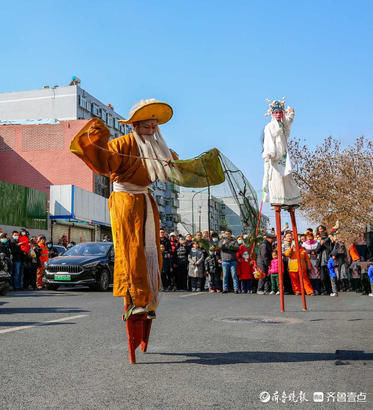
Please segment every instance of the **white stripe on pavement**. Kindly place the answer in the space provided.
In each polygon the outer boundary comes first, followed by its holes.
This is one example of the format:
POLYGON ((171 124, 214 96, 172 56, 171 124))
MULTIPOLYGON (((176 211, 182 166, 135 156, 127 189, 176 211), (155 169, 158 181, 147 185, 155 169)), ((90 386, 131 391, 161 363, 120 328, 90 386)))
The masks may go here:
POLYGON ((36 323, 32 325, 19 326, 17 327, 2 329, 0 330, 0 334, 6 333, 13 332, 30 328, 41 326, 45 324, 52 323, 62 322, 80 318, 89 316, 87 315, 77 315, 75 316, 71 316, 53 320, 36 323))
POLYGON ((199 295, 206 294, 206 292, 194 292, 196 293, 192 293, 185 295, 179 296, 182 297, 188 297, 195 296, 199 295))

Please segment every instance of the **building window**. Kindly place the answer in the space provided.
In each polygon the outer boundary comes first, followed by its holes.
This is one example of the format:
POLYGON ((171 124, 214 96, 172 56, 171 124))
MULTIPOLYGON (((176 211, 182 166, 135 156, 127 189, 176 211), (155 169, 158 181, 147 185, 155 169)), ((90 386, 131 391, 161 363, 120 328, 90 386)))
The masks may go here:
POLYGON ((98 117, 100 117, 100 110, 97 104, 93 103, 92 104, 92 114, 98 117))
POLYGON ((82 96, 79 96, 79 104, 81 108, 87 109, 87 103, 86 99, 82 96))
POLYGON ((106 121, 107 115, 105 110, 102 109, 101 112, 101 118, 105 123, 106 121))
POLYGON ((112 115, 108 114, 107 115, 107 125, 110 127, 114 126, 113 125, 113 119, 112 115))
POLYGON ((87 103, 86 107, 87 111, 91 112, 91 103, 87 101, 87 103))

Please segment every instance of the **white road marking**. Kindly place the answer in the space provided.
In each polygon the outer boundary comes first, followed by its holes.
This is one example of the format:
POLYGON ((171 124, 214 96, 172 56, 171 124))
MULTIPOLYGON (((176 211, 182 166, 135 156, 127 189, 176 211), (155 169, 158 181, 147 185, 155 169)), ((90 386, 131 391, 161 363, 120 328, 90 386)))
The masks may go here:
POLYGON ((86 317, 89 315, 77 315, 75 316, 71 316, 53 320, 41 322, 30 325, 21 326, 10 328, 2 329, 0 330, 0 334, 18 331, 35 327, 41 326, 48 323, 54 323, 67 321, 84 317, 86 317))
POLYGON ((206 292, 194 292, 196 293, 192 293, 185 295, 179 296, 182 297, 188 297, 195 296, 199 295, 206 294, 206 292))

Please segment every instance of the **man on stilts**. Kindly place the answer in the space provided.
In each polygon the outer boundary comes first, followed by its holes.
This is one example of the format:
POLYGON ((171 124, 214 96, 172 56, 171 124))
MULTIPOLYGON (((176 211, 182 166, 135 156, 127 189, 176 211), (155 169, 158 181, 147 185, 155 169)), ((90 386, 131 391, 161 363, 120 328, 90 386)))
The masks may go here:
POLYGON ((113 295, 123 297, 125 313, 123 317, 126 323, 130 363, 136 363, 135 350, 141 344, 141 351, 146 351, 152 322, 155 317, 159 300, 160 274, 162 263, 159 234, 160 230, 159 214, 155 200, 151 194, 150 185, 157 180, 168 181, 182 186, 201 187, 222 183, 225 177, 219 159, 219 150, 213 149, 193 160, 177 161, 176 154, 169 149, 160 132, 159 125, 168 122, 174 113, 169 104, 150 99, 141 101, 131 109, 129 119, 119 121, 133 126, 133 132, 110 141, 110 131, 99 118, 91 119, 74 138, 69 149, 85 162, 95 173, 110 176, 114 188, 109 199, 109 205, 115 254, 113 295))
POLYGON ((284 298, 281 241, 281 209, 288 210, 290 214, 295 242, 299 271, 302 298, 303 302, 303 310, 307 310, 304 292, 303 277, 306 273, 302 271, 300 257, 299 245, 295 215, 295 208, 299 206, 300 200, 300 191, 293 178, 291 162, 288 150, 287 140, 288 140, 292 123, 294 119, 294 109, 288 107, 285 111, 285 101, 275 100, 270 103, 266 116, 272 115, 272 120, 264 127, 263 151, 262 155, 264 162, 263 195, 263 200, 271 203, 275 210, 276 216, 276 224, 279 276, 281 307, 281 311, 284 312, 284 298))
POLYGON ((159 213, 149 187, 156 179, 167 180, 168 167, 164 165, 174 157, 160 134, 158 125, 168 122, 173 114, 171 105, 154 100, 144 100, 133 107, 128 120, 122 121, 133 126, 133 132, 110 141, 110 132, 101 120, 92 118, 71 142, 71 151, 78 156, 96 173, 110 176, 113 186, 113 191, 109 200, 109 205, 115 254, 113 295, 124 297, 125 314, 130 358, 130 363, 135 363, 135 348, 141 344, 142 351, 146 351, 151 325, 151 320, 155 318, 159 296, 161 260, 159 233, 159 213))

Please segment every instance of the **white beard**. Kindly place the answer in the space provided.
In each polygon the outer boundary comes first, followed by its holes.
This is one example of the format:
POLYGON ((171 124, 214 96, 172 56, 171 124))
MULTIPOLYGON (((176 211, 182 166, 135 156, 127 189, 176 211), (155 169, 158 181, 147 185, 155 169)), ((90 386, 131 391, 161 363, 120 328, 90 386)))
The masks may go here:
POLYGON ((171 166, 166 163, 167 160, 173 160, 172 155, 160 132, 158 125, 155 134, 151 136, 147 135, 143 135, 140 137, 134 129, 133 134, 139 149, 139 153, 143 158, 143 162, 148 172, 151 182, 155 182, 157 179, 165 181, 167 180, 171 180, 171 174, 175 174, 176 170, 175 168, 171 169, 171 166))

